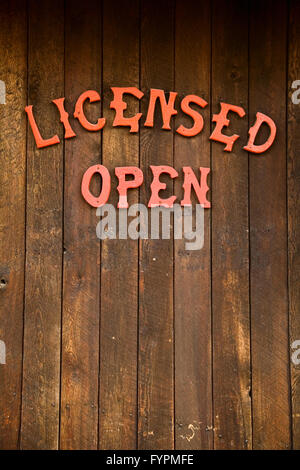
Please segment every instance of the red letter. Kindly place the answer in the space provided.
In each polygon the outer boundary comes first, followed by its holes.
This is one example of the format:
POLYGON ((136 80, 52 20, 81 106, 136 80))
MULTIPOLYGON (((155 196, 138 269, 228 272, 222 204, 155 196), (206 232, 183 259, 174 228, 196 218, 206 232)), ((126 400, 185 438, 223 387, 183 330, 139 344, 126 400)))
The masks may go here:
POLYGON ((237 113, 241 117, 245 116, 245 111, 241 107, 225 103, 221 103, 221 110, 219 114, 214 114, 212 121, 217 123, 210 137, 210 139, 226 144, 224 151, 232 151, 233 144, 239 137, 239 135, 228 136, 221 133, 223 127, 228 126, 230 121, 227 118, 227 114, 229 111, 233 111, 237 113))
POLYGON ((143 182, 143 174, 142 170, 137 167, 132 166, 130 167, 119 167, 115 168, 115 173, 118 178, 119 182, 117 189, 119 193, 119 201, 117 207, 120 208, 128 208, 127 195, 127 190, 130 188, 136 188, 140 186, 143 182), (134 179, 130 180, 126 180, 126 175, 133 175, 134 179))
POLYGON ((192 128, 187 128, 182 125, 180 125, 176 132, 184 136, 190 137, 194 136, 198 134, 202 131, 203 127, 203 119, 201 115, 196 111, 189 107, 189 103, 197 103, 200 107, 204 108, 208 103, 203 99, 195 95, 186 95, 181 102, 181 108, 183 112, 189 116, 194 120, 194 124, 192 128))
POLYGON ((276 134, 276 126, 274 122, 271 118, 267 116, 262 113, 258 112, 256 115, 256 121, 254 125, 249 129, 249 138, 247 146, 243 147, 246 151, 254 153, 261 153, 265 151, 270 148, 274 141, 276 134), (268 139, 264 144, 260 145, 254 145, 254 141, 261 125, 264 122, 269 126, 270 130, 270 135, 268 139))
POLYGON ((182 206, 192 206, 191 199, 191 187, 193 186, 194 189, 200 204, 205 208, 210 208, 211 206, 210 202, 206 200, 206 195, 209 188, 207 184, 207 176, 211 169, 209 168, 200 167, 200 185, 191 167, 183 167, 184 175, 184 181, 183 185, 184 193, 184 198, 181 202, 182 206))
POLYGON ((139 128, 139 120, 143 113, 138 113, 134 116, 130 118, 125 118, 123 115, 123 111, 127 109, 127 104, 123 100, 123 94, 131 94, 140 100, 144 94, 139 90, 135 87, 112 87, 111 89, 114 95, 114 100, 110 104, 110 108, 115 109, 116 112, 114 121, 113 126, 130 126, 130 132, 138 132, 139 128))
POLYGON ((159 179, 160 174, 165 173, 169 175, 173 178, 177 177, 178 175, 177 171, 173 167, 167 166, 154 166, 150 165, 153 175, 153 180, 151 184, 151 196, 147 207, 156 207, 160 206, 165 207, 169 207, 169 208, 173 207, 173 204, 176 199, 176 196, 172 196, 166 199, 159 198, 159 191, 165 189, 166 189, 166 184, 161 182, 159 179))
POLYGON ((65 132, 65 139, 71 138, 76 136, 76 135, 70 125, 69 120, 69 115, 66 111, 64 107, 64 104, 65 98, 61 98, 52 101, 57 107, 59 111, 60 115, 60 123, 61 121, 64 126, 65 132))
POLYGON ((30 125, 31 125, 32 130, 35 140, 36 144, 38 148, 42 148, 56 144, 60 142, 60 138, 56 135, 51 138, 47 139, 42 138, 40 133, 33 115, 33 110, 32 112, 33 106, 31 105, 25 107, 25 112, 27 113, 30 125))
POLYGON ((109 197, 111 186, 111 180, 109 172, 105 166, 101 165, 94 165, 87 169, 83 176, 81 188, 81 191, 84 198, 91 206, 95 207, 99 207, 105 205, 109 197), (93 196, 89 189, 90 183, 92 178, 95 173, 99 173, 102 178, 102 188, 100 193, 98 197, 93 196))
POLYGON ((100 102, 100 97, 97 92, 92 90, 88 90, 80 95, 76 103, 74 115, 74 118, 77 118, 82 126, 89 131, 99 131, 104 127, 105 123, 105 118, 99 118, 96 124, 91 124, 86 118, 83 109, 83 105, 86 100, 89 99, 90 103, 96 102, 100 102))
POLYGON ((177 111, 174 108, 174 104, 177 93, 171 91, 168 103, 166 101, 165 94, 163 90, 155 89, 150 89, 150 95, 149 106, 146 120, 143 126, 149 127, 153 127, 154 113, 157 98, 159 98, 161 106, 161 110, 163 119, 163 125, 162 129, 171 130, 170 123, 170 119, 172 115, 176 115, 177 111))

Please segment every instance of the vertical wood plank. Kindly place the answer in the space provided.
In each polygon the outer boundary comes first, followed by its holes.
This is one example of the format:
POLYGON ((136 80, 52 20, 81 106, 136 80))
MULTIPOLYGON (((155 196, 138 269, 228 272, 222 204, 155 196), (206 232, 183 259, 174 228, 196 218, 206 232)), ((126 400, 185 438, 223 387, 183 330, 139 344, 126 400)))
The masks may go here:
MULTIPOLYGON (((101 255, 101 297, 100 408, 100 449, 132 449, 136 448, 137 396, 137 323, 138 301, 138 242, 133 240, 103 240, 101 255)), ((113 128, 114 111, 109 109, 112 94, 110 86, 139 86, 139 2, 135 0, 129 3, 123 0, 115 4, 109 1, 104 1, 103 50, 103 78, 104 112, 107 122, 103 135, 103 163, 110 171, 112 178, 112 189, 109 201, 116 209, 118 198, 116 189, 117 183, 114 173, 115 166, 139 166, 139 139, 137 134, 130 134, 129 128, 113 128)), ((128 102, 128 115, 135 115, 139 109, 139 103, 137 99, 125 95, 124 99, 128 102)), ((138 190, 128 191, 129 206, 138 202, 138 190)))
MULTIPOLYGON (((295 342, 300 340, 300 207, 299 203, 300 199, 300 160, 299 156, 300 148, 300 103, 296 104, 292 102, 292 94, 297 90, 291 86, 295 80, 300 80, 300 5, 298 1, 293 0, 290 2, 289 23, 288 90, 288 199, 288 204, 289 268, 289 300, 290 322, 290 347, 295 342)), ((291 363, 291 374, 293 433, 293 448, 300 450, 300 365, 293 361, 291 363)), ((295 343, 297 347, 290 350, 291 356, 299 347, 299 343, 295 343)))
POLYGON ((0 158, 1 162, 0 181, 0 341, 4 342, 6 349, 6 364, 0 364, 0 449, 17 449, 20 421, 23 320, 24 275, 25 221, 25 190, 26 168, 26 124, 24 109, 27 97, 27 20, 26 1, 15 1, 3 1, 0 5, 0 48, 1 52, 0 71, 0 79, 5 85, 6 91, 0 106, 0 158))
MULTIPOLYGON (((27 211, 26 256, 25 310, 24 353, 21 447, 25 449, 56 449, 58 445, 60 372, 61 291, 62 263, 62 198, 63 176, 63 143, 42 149, 37 149, 30 127, 28 133, 27 162, 27 211)), ((28 59, 29 75, 29 90, 28 103, 33 104, 37 121, 44 137, 51 137, 56 133, 62 138, 62 132, 57 110, 50 100, 64 96, 64 42, 63 38, 64 24, 63 2, 59 0, 38 2, 29 1, 29 55, 28 59)))
MULTIPOLYGON (((254 123, 256 111, 260 111, 272 117, 277 124, 277 133, 275 141, 271 149, 261 156, 250 155, 250 224, 251 260, 251 314, 253 393, 253 445, 255 449, 282 449, 289 448, 291 443, 290 428, 288 335, 287 274, 286 152, 286 27, 287 19, 286 2, 276 1, 250 2, 251 11, 250 18, 250 77, 249 88, 250 122, 254 123)), ((262 132, 261 139, 266 138, 267 134, 262 132)))
MULTIPOLYGON (((203 250, 195 251, 185 251, 185 240, 175 240, 175 279, 174 283, 175 305, 175 423, 176 449, 211 449, 213 441, 212 423, 211 336, 211 301, 210 238, 210 210, 205 210, 205 238, 203 250)), ((175 73, 175 88, 181 98, 188 94, 195 94, 210 102, 211 34, 211 11, 210 2, 194 2, 194 0, 178 0, 176 4, 175 73)), ((209 141, 210 129, 209 121, 210 115, 210 104, 201 112, 205 120, 205 126, 201 134, 194 138, 188 138, 175 134, 174 165, 180 175, 182 166, 191 166, 197 175, 200 167, 210 167, 210 145, 209 141)), ((175 181, 175 194, 181 194, 182 177, 175 181)), ((191 125, 190 120, 179 113, 178 124, 191 125)))
MULTIPOLYGON (((83 198, 80 191, 82 177, 87 168, 101 162, 101 137, 99 132, 89 132, 83 129, 79 123, 72 121, 72 126, 78 137, 65 142, 64 227, 64 261, 62 347, 61 429, 60 444, 62 449, 97 449, 98 441, 98 385, 99 363, 99 317, 100 303, 99 299, 100 273, 100 243, 96 236, 96 210, 87 204, 83 198)), ((74 106, 79 95, 86 90, 95 90, 101 93, 101 71, 102 49, 101 36, 102 14, 101 3, 94 1, 86 3, 78 1, 66 1, 65 64, 65 95, 70 104, 70 113, 74 112, 74 106)), ((86 106, 89 120, 96 123, 101 113, 101 104, 86 106)))
MULTIPOLYGON (((138 446, 142 449, 172 449, 174 445, 174 378, 173 333, 173 240, 140 240, 140 286, 139 309, 139 373, 138 377, 139 413, 138 446)), ((147 114, 148 98, 150 88, 164 89, 167 93, 174 90, 174 5, 172 1, 165 0, 158 3, 145 0, 141 5, 141 88, 145 95, 141 108, 143 115, 147 114)), ((141 202, 147 205, 150 197, 150 186, 152 179, 149 165, 173 165, 173 134, 169 131, 162 131, 161 114, 157 106, 154 128, 141 128, 140 165, 144 172, 144 184, 141 190, 141 202)), ((168 189, 164 193, 165 198, 171 194, 173 184, 169 180, 168 189)))
MULTIPOLYGON (((229 135, 236 134, 241 136, 234 145, 232 152, 224 152, 224 144, 212 143, 212 298, 213 320, 213 378, 214 390, 213 395, 215 438, 215 449, 251 449, 251 430, 250 367, 249 279, 248 205, 248 158, 242 146, 247 137, 247 117, 241 118, 234 113, 229 113, 230 122, 229 135)), ((221 102, 231 103, 242 107, 247 113, 248 103, 248 15, 247 2, 215 0, 213 4, 212 43, 212 97, 213 113, 219 113, 221 102)))

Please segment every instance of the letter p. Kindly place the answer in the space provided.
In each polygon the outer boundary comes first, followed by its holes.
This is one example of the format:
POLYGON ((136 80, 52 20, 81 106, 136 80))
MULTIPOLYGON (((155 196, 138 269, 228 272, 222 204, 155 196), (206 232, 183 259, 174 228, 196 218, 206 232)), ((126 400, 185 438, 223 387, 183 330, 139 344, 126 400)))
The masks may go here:
POLYGON ((118 178, 119 182, 117 189, 119 193, 119 201, 117 207, 124 209, 128 208, 127 193, 128 188, 136 188, 140 186, 143 182, 143 174, 142 170, 137 167, 131 166, 133 167, 119 167, 115 168, 115 173, 118 178), (130 180, 126 180, 126 175, 130 175, 134 178, 130 180))

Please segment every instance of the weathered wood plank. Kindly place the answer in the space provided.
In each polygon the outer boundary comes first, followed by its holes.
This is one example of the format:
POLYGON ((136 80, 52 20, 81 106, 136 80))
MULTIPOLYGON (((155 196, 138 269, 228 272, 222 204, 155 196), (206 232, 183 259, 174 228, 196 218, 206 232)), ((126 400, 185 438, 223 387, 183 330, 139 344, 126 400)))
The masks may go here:
MULTIPOLYGON (((21 447, 25 449, 56 449, 58 445, 60 373, 61 296, 62 258, 62 212, 63 202, 62 198, 63 178, 63 144, 38 150, 30 128, 28 132, 27 161, 27 209, 26 254, 24 358, 22 409, 21 447)), ((51 137, 56 133, 62 138, 62 131, 57 110, 50 100, 64 96, 64 14, 63 3, 59 0, 47 0, 42 2, 29 1, 29 15, 28 102, 33 105, 37 121, 44 137, 51 137)))
MULTIPOLYGON (((205 238, 203 250, 186 252, 184 240, 175 240, 175 277, 174 281, 175 321, 175 431, 177 449, 211 449, 213 441, 212 423, 211 330, 211 291, 210 248, 210 209, 205 211, 205 238)), ((211 38, 211 13, 210 2, 194 2, 194 0, 178 0, 176 4, 175 73, 175 88, 181 98, 188 94, 195 94, 210 102, 211 38), (192 54, 187 51, 193 50, 192 54)), ((210 167, 210 145, 209 141, 210 129, 209 119, 210 115, 210 104, 201 112, 205 120, 205 126, 201 134, 194 138, 188 138, 175 134, 174 165, 180 175, 182 166, 191 166, 197 175, 200 167, 210 167)), ((181 124, 191 127, 191 120, 179 112, 176 127, 181 124)), ((178 178, 175 183, 175 194, 181 194, 182 178, 178 178)))
MULTIPOLYGON (((249 279, 248 203, 248 158, 242 147, 242 139, 246 141, 247 135, 247 117, 241 118, 234 113, 229 113, 230 125, 228 135, 237 134, 242 137, 234 144, 233 152, 224 152, 224 144, 212 143, 212 300, 213 322, 213 398, 215 439, 214 448, 219 449, 251 449, 251 430, 250 365, 249 279)), ((247 112, 248 104, 248 13, 247 2, 227 1, 213 1, 212 36, 212 99, 213 113, 220 113, 220 102, 231 103, 240 106, 247 112)))
MULTIPOLYGON (((140 240, 140 286, 139 309, 139 373, 138 377, 139 415, 138 444, 140 449, 172 449, 174 445, 174 369, 173 346, 173 240, 140 240)), ((173 91, 174 83, 174 13, 173 2, 168 0, 157 3, 143 0, 141 8, 141 89, 146 95, 141 106, 141 111, 145 115, 147 111, 147 96, 150 88, 164 89, 166 92, 173 91)), ((173 134, 169 131, 162 131, 161 114, 157 105, 154 128, 141 128, 140 165, 144 172, 145 183, 141 191, 141 202, 148 205, 150 184, 152 179, 149 165, 173 164, 173 134)), ((167 189, 162 197, 170 196, 173 184, 169 181, 167 189)))
MULTIPOLYGON (((288 332, 287 273, 287 222, 286 189, 286 66, 287 12, 286 2, 276 1, 250 2, 250 74, 249 91, 250 123, 254 122, 257 110, 273 118, 277 126, 277 134, 273 146, 264 154, 260 156, 250 155, 250 196, 251 302, 252 369, 253 399, 253 448, 258 449, 282 449, 289 448, 291 444, 290 427, 288 332)), ((266 139, 267 133, 261 132, 261 139, 266 139)))
MULTIPOLYGON (((100 448, 133 449, 138 445, 141 449, 172 449, 175 444, 178 449, 212 448, 214 431, 215 449, 251 448, 250 310, 251 314, 253 389, 253 447, 259 449, 283 449, 292 447, 300 449, 299 366, 290 362, 291 344, 300 338, 299 313, 299 164, 297 152, 300 148, 298 133, 300 105, 291 103, 291 83, 299 78, 299 4, 291 0, 289 20, 285 1, 250 2, 250 60, 248 65, 247 2, 213 0, 212 49, 212 102, 210 98, 210 2, 164 0, 158 3, 142 0, 139 32, 139 1, 112 3, 105 0, 103 43, 104 66, 103 91, 101 72, 102 63, 101 4, 66 1, 66 28, 64 45, 64 1, 29 2, 28 102, 32 105, 43 136, 63 135, 58 113, 51 100, 65 95, 67 109, 72 113, 75 100, 87 88, 99 91, 104 104, 87 105, 88 116, 95 122, 102 107, 107 121, 101 145, 101 133, 88 133, 71 120, 78 137, 56 146, 38 150, 28 126, 26 186, 26 123, 24 108, 27 98, 27 33, 26 2, 15 0, 0 3, 2 57, 0 63, 0 79, 7 85, 6 105, 0 104, 0 338, 7 347, 6 365, 0 364, 0 449, 57 449, 59 442, 60 338, 63 324, 60 446, 64 449, 96 449, 98 438, 100 448), (80 181, 88 166, 103 161, 113 176, 111 203, 117 205, 115 166, 139 165, 145 173, 145 184, 140 192, 141 202, 148 204, 151 179, 150 164, 170 164, 180 171, 183 165, 210 166, 210 145, 212 149, 211 193, 212 209, 206 211, 204 248, 198 252, 185 253, 184 242, 155 241, 131 241, 104 241, 100 267, 100 244, 96 237, 97 214, 80 196, 80 181), (242 106, 248 114, 242 119, 230 113, 230 133, 241 134, 232 153, 224 153, 222 144, 208 142, 210 105, 201 112, 205 118, 205 129, 193 140, 161 130, 161 118, 158 110, 154 129, 141 128, 139 160, 139 136, 130 134, 128 129, 112 128, 114 112, 108 108, 112 98, 111 85, 140 87, 146 94, 141 103, 128 96, 128 115, 147 111, 149 88, 159 88, 180 93, 177 101, 187 93, 196 93, 211 103, 213 113, 218 113, 220 100, 242 106), (248 123, 253 124, 257 110, 271 116, 277 124, 276 142, 265 155, 248 155, 241 148, 246 143, 248 123), (23 399, 21 406, 25 240, 25 204, 27 209, 23 399), (286 71, 287 29, 289 23, 289 67, 286 71), (63 158, 65 148, 65 182, 63 186, 63 158), (249 64, 249 93, 250 115, 248 111, 248 69, 249 64), (250 266, 248 231, 250 222, 250 266), (293 419, 291 423, 290 382, 293 419), (249 269, 251 291, 249 308, 249 269), (212 274, 209 254, 212 249, 212 274), (62 300, 62 266, 64 271, 62 300)), ((129 191, 130 204, 139 200, 138 190, 129 191)), ((180 112, 175 122, 189 124, 190 120, 180 112)), ((182 180, 177 178, 174 194, 180 195, 182 180)), ((164 196, 174 192, 169 180, 164 196)), ((266 137, 265 128, 258 137, 258 142, 266 137)))
POLYGON ((0 363, 0 449, 17 449, 20 421, 23 319, 24 275, 25 234, 25 190, 26 168, 26 123, 24 109, 27 97, 27 27, 26 2, 17 0, 15 1, 3 1, 0 5, 0 48, 1 52, 0 71, 0 78, 6 89, 2 88, 0 107, 0 247, 0 340, 4 343, 6 351, 5 364, 0 363))
MULTIPOLYGON (((98 449, 98 383, 99 367, 100 253, 100 243, 96 236, 95 228, 97 223, 96 210, 87 204, 83 198, 80 191, 82 177, 87 168, 101 162, 101 132, 88 132, 77 122, 71 121, 77 137, 65 142, 64 226, 64 257, 62 351, 61 425, 60 444, 62 449, 98 449)), ((101 35, 102 13, 101 2, 95 1, 85 3, 78 0, 66 2, 65 59, 65 94, 70 105, 70 113, 74 112, 74 105, 79 95, 86 90, 95 90, 101 93, 101 68, 102 52, 101 35)), ((86 107, 89 121, 97 122, 101 112, 101 105, 96 103, 86 107)))
MULTIPOLYGON (((293 343, 300 340, 300 203, 300 160, 299 156, 300 148, 300 103, 297 104, 292 102, 292 94, 297 90, 291 87, 295 80, 300 80, 300 5, 298 1, 293 0, 290 2, 289 23, 288 91, 288 195, 289 263, 289 299, 290 321, 290 346, 294 345, 291 351, 291 355, 299 349, 300 343, 293 343)), ((298 354, 295 359, 291 363, 291 385, 292 391, 293 445, 293 449, 300 449, 300 365, 295 362, 299 359, 298 354)), ((296 88, 299 89, 299 83, 296 88)))
MULTIPOLYGON (((101 261, 101 318, 100 389, 100 432, 99 436, 101 449, 132 449, 136 448, 137 432, 137 324, 138 300, 138 241, 130 240, 104 240, 102 244, 101 261)), ((103 61, 103 77, 104 115, 107 119, 107 126, 103 133, 103 164, 109 169, 112 176, 112 189, 109 201, 116 209, 118 198, 116 189, 117 183, 113 173, 116 166, 139 166, 139 138, 137 134, 130 134, 129 128, 112 128, 114 112, 108 108, 113 95, 109 87, 116 86, 139 86, 139 3, 135 0, 130 2, 121 1, 116 5, 109 1, 104 1, 103 61)), ((128 115, 135 115, 139 109, 139 103, 137 99, 125 96, 124 98, 128 104, 128 115)), ((138 202, 138 190, 128 191, 128 205, 138 202)))

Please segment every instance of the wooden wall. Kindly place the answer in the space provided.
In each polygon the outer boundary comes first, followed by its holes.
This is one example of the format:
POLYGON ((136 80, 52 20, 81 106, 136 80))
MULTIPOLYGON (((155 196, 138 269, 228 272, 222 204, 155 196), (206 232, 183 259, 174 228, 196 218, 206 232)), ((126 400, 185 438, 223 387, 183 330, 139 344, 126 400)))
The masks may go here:
MULTIPOLYGON (((248 3, 234 0, 146 0, 118 1, 4 0, 0 2, 0 79, 6 83, 6 104, 0 104, 0 339, 6 344, 6 364, 0 364, 0 449, 300 449, 300 367, 291 362, 291 344, 300 338, 300 105, 292 104, 292 82, 300 78, 300 6, 298 1, 252 0, 248 3), (213 208, 205 210, 205 243, 202 251, 184 251, 183 241, 153 240, 107 240, 100 243, 96 236, 97 213, 81 197, 80 188, 83 172, 95 163, 102 163, 112 171, 116 166, 135 165, 144 169, 145 183, 139 191, 130 191, 129 204, 149 200, 150 164, 168 164, 180 170, 183 165, 211 167, 209 194, 213 208), (179 92, 178 102, 185 94, 198 94, 210 103, 203 112, 205 126, 202 134, 190 139, 162 130, 159 112, 153 130, 142 125, 139 134, 130 134, 127 128, 112 128, 111 86, 136 86, 146 94, 144 100, 129 99, 129 113, 146 112, 150 87, 179 92), (102 104, 89 107, 89 116, 96 121, 100 113, 108 120, 103 132, 89 133, 72 120, 77 137, 38 151, 24 111, 25 104, 33 104, 43 136, 64 135, 52 100, 64 96, 70 114, 79 95, 90 88, 101 93, 102 104), (209 141, 212 114, 218 113, 220 100, 244 107, 246 118, 232 118, 231 128, 242 136, 230 154, 223 151, 223 146, 209 141), (248 155, 242 148, 257 110, 271 116, 277 124, 276 142, 263 156, 248 155)), ((117 204, 116 183, 114 179, 109 203, 117 204)), ((179 112, 174 123, 190 122, 179 112)), ((181 180, 175 182, 175 192, 180 192, 181 180)))

